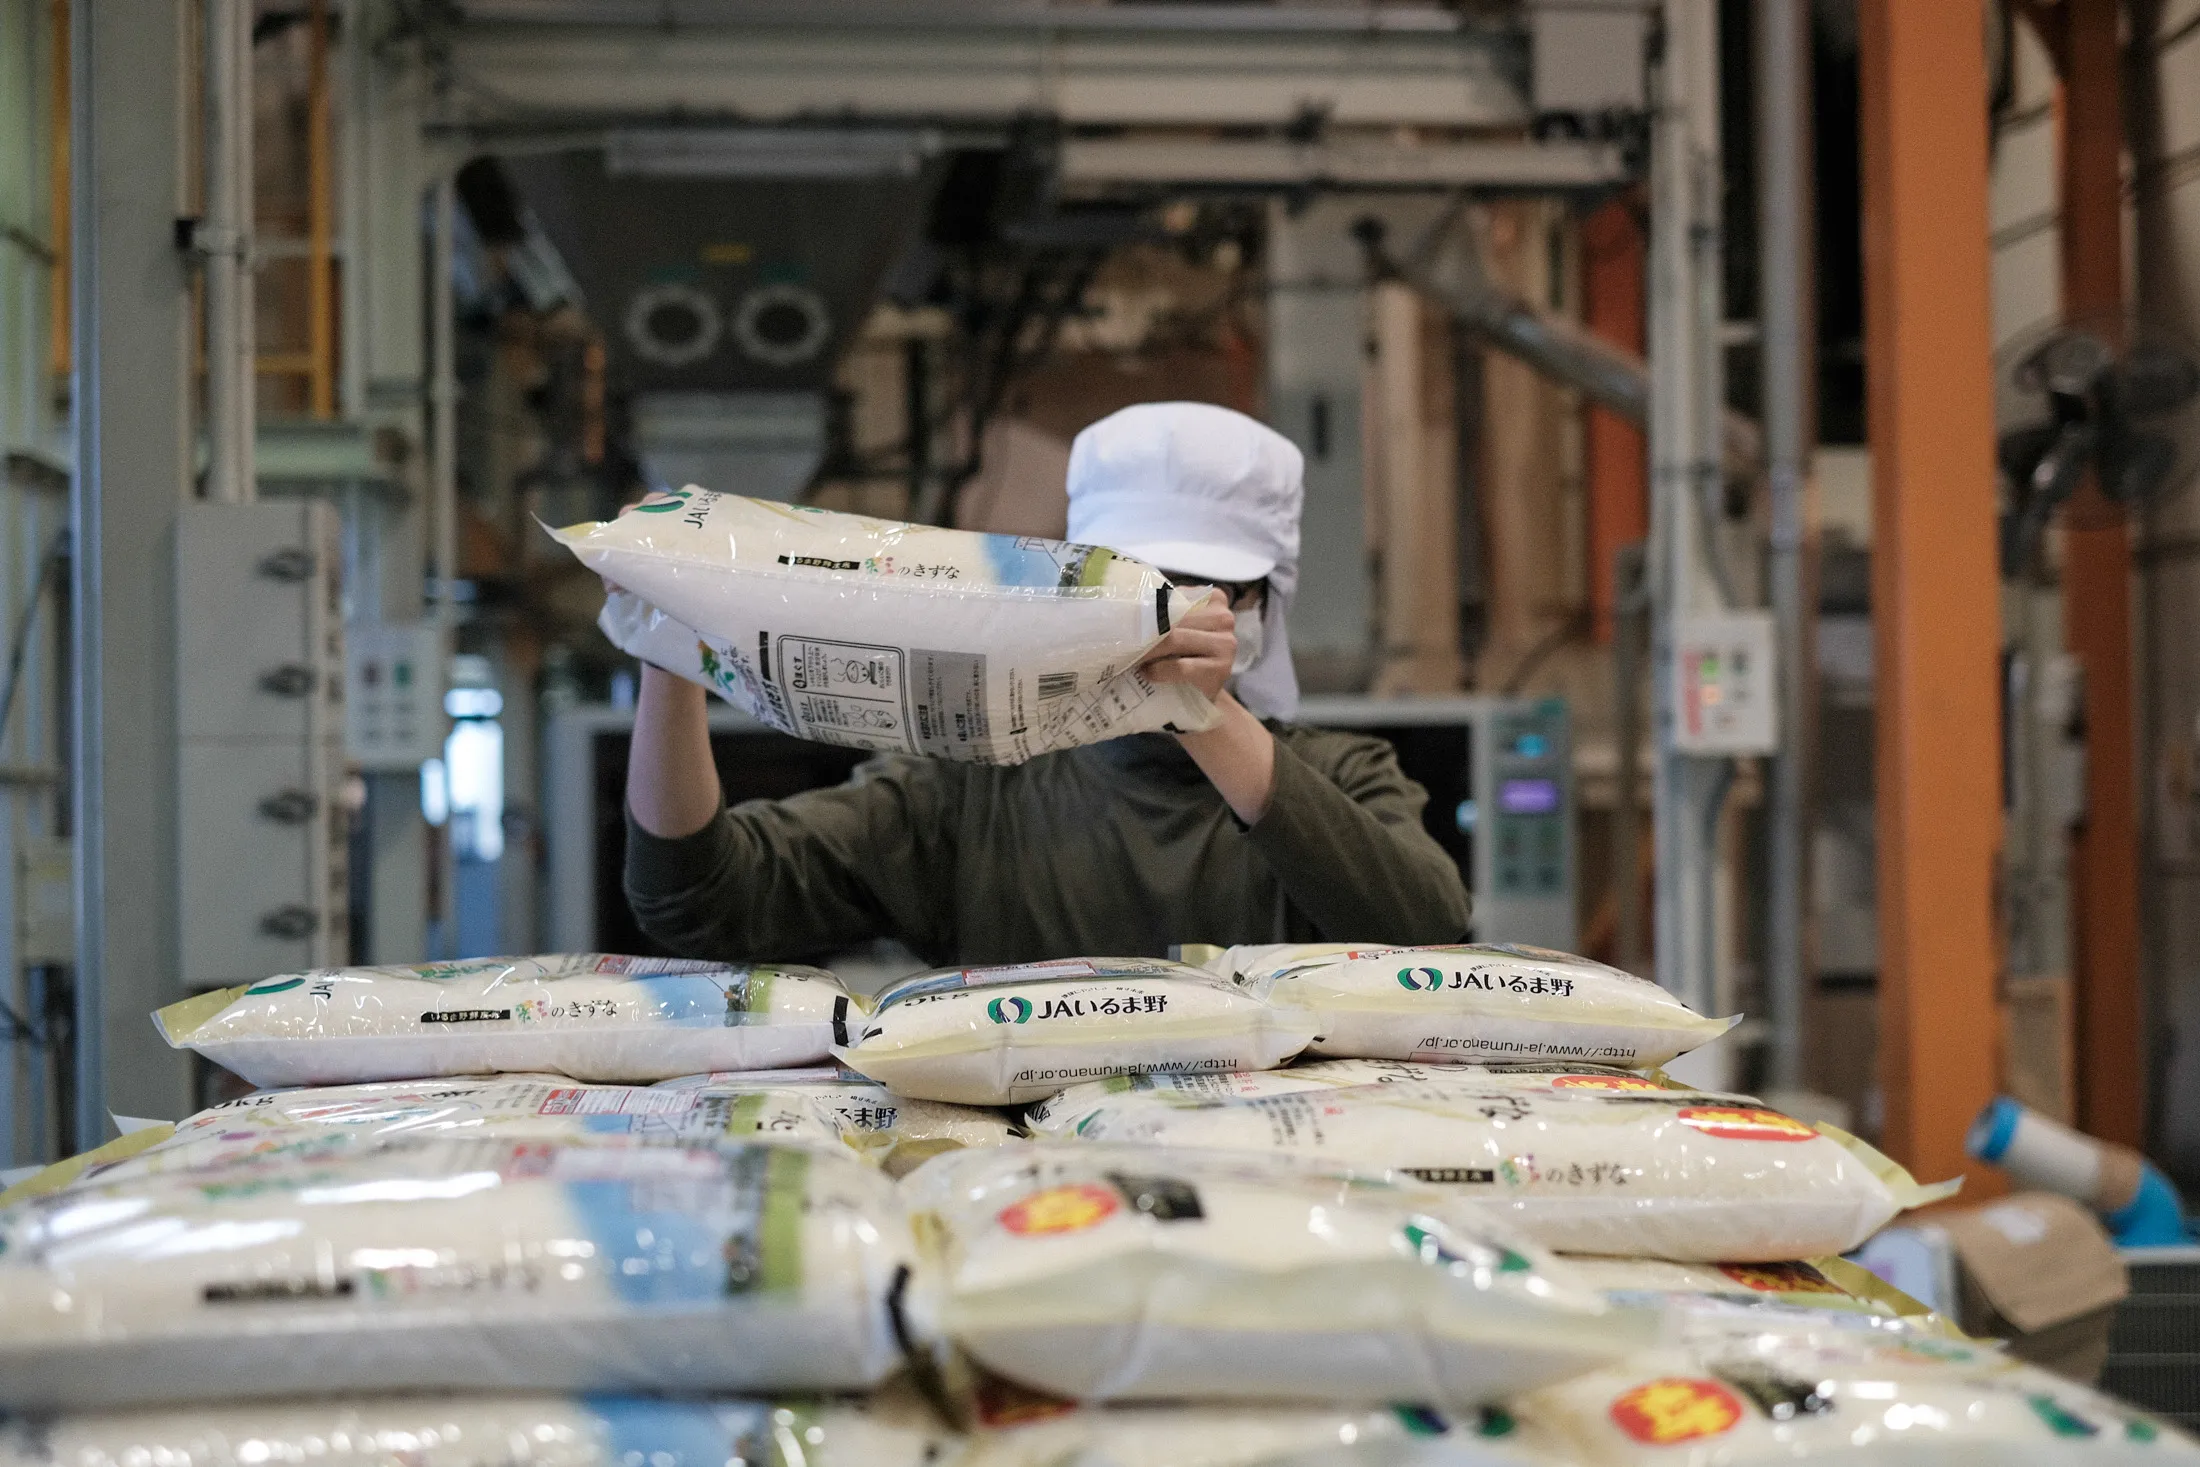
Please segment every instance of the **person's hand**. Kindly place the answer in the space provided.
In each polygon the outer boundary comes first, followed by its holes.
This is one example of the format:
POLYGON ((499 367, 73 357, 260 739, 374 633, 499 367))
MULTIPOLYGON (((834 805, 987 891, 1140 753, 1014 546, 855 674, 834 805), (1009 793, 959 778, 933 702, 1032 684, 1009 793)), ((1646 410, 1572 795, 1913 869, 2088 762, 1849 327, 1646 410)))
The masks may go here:
POLYGON ((1207 599, 1179 619, 1141 662, 1140 669, 1153 683, 1188 683, 1212 699, 1219 697, 1230 677, 1237 651, 1234 617, 1221 591, 1213 590, 1207 599))

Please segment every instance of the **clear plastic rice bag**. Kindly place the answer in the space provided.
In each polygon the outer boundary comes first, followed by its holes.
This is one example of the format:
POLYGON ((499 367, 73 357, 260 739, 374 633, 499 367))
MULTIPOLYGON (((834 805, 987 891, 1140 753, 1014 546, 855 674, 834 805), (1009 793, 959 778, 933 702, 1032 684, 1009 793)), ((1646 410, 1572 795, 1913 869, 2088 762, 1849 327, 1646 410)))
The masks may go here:
POLYGON ((87 1179, 103 1184, 246 1161, 261 1165, 326 1161, 344 1151, 401 1139, 631 1142, 761 1140, 847 1151, 854 1133, 822 1098, 800 1087, 754 1087, 738 1091, 674 1091, 645 1087, 581 1084, 556 1075, 510 1076, 499 1075, 264 1091, 222 1103, 177 1123, 171 1136, 146 1150, 87 1172, 87 1179))
POLYGON ((1239 1099, 1385 1084, 1410 1084, 1434 1093, 1452 1088, 1469 1095, 1493 1089, 1550 1092, 1707 1094, 1664 1077, 1593 1064, 1546 1063, 1526 1066, 1436 1065, 1397 1061, 1354 1059, 1301 1061, 1279 1069, 1248 1072, 1157 1072, 1118 1076, 1077 1084, 1026 1108, 1025 1124, 1037 1134, 1071 1134, 1098 1115, 1116 1118, 1145 1104, 1161 1109, 1210 1100, 1239 1099))
POLYGON ((851 1070, 832 1066, 796 1071, 716 1072, 658 1082, 659 1089, 739 1094, 762 1092, 796 1094, 820 1106, 834 1119, 842 1142, 897 1172, 945 1149, 1001 1145, 1017 1136, 1008 1114, 996 1108, 903 1097, 851 1070))
POLYGON ((620 649, 718 693, 772 729, 827 743, 998 765, 1017 764, 1038 754, 1142 731, 1206 728, 1219 716, 1209 698, 1184 684, 1153 684, 1135 669, 1147 651, 1209 592, 1174 590, 1158 570, 1104 548, 895 522, 689 487, 648 497, 614 519, 551 532, 585 564, 615 584, 599 622, 620 649))
POLYGON ((1082 1080, 1154 1070, 1227 1072, 1271 1068, 1302 1049, 1314 1031, 1305 1015, 1274 1009, 1241 987, 1200 969, 1158 958, 1080 958, 995 967, 939 970, 915 976, 882 991, 850 1042, 834 1050, 843 1063, 903 1096, 980 1105, 1015 1104, 1048 1096, 1082 1080))
POLYGON ((1604 1364, 1651 1337, 1655 1317, 1610 1306, 1476 1210, 1427 1189, 1318 1176, 1274 1159, 1159 1152, 1143 1147, 1028 1144, 939 1156, 902 1181, 903 1193, 936 1272, 938 1318, 927 1332, 950 1340, 988 1370, 1031 1388, 1088 1401, 1168 1398, 1426 1402, 1440 1408, 1468 1406, 1604 1364))
POLYGON ((853 1158, 759 1143, 622 1145, 486 1140, 388 1141, 315 1159, 286 1155, 103 1185, 90 1181, 0 1212, 0 1406, 52 1410, 251 1395, 278 1397, 374 1390, 485 1389, 765 1392, 867 1388, 887 1378, 901 1360, 889 1309, 909 1270, 912 1241, 891 1180, 853 1158))
POLYGON ((618 1467, 667 1462, 691 1467, 935 1467, 955 1445, 956 1438, 908 1401, 714 1399, 674 1401, 639 1396, 526 1394, 507 1395, 413 1395, 187 1405, 17 1421, 0 1427, 0 1467, 260 1467, 311 1462, 318 1467, 618 1467))
POLYGON ((1308 1054, 1442 1063, 1583 1062, 1638 1068, 1656 1067, 1725 1033, 1738 1018, 1705 1018, 1652 982, 1592 960, 1543 948, 1486 944, 1404 948, 1317 943, 1231 948, 1210 964, 1278 1005, 1310 1010, 1320 1031, 1308 1054))
POLYGON ((1900 1464, 1910 1467, 2051 1467, 2200 1461, 2200 1447, 2175 1429, 2092 1390, 1975 1343, 1835 1330, 1758 1328, 1713 1334, 1517 1398, 1507 1408, 1524 1433, 1584 1467, 1767 1467, 1789 1463, 1900 1464))
POLYGON ((1557 1088, 1561 1076, 1523 1086, 1492 1073, 1486 1083, 1402 1082, 1221 1099, 1150 1092, 1083 1109, 1068 1131, 1081 1139, 1285 1154, 1348 1173, 1401 1173, 1496 1208, 1526 1237, 1558 1251, 1738 1263, 1807 1259, 1851 1250, 1902 1211, 1953 1194, 1954 1186, 1923 1187, 1892 1161, 1843 1131, 1795 1120, 1747 1098, 1665 1089, 1557 1088))
POLYGON ((160 1010, 154 1019, 171 1045, 191 1050, 263 1087, 319 1085, 504 1072, 553 1072, 584 1081, 647 1082, 701 1071, 762 1069, 817 1064, 864 1006, 823 969, 595 954, 558 954, 417 965, 323 969, 200 994, 160 1010))

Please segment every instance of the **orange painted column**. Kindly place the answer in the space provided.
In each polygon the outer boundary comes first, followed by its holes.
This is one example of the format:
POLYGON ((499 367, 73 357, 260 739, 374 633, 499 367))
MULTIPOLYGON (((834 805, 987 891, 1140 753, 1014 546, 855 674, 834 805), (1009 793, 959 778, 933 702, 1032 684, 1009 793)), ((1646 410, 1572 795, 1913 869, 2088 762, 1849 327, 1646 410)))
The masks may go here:
POLYGON ((1863 0, 1860 6, 1864 253, 1869 440, 1873 470, 1873 594, 1881 1074, 1887 1149, 1925 1180, 1969 1172, 1973 1188, 1995 1185, 1963 1155, 1963 1132, 1996 1089, 1994 865, 2001 832, 1998 585, 1989 295, 1987 85, 1984 67, 1982 0, 1863 0))
MULTIPOLYGON (((1616 610, 1615 563, 1620 548, 1648 537, 1648 476, 1646 440, 1641 430, 1606 408, 1589 408, 1585 448, 1588 495, 1589 586, 1596 642, 1609 645, 1614 634, 1616 610)), ((1639 356, 1646 355, 1646 236, 1629 198, 1611 200, 1581 223, 1584 325, 1594 334, 1639 356)))
MULTIPOLYGON (((2062 576, 2066 643, 2082 667, 2086 756, 2085 815, 2075 840, 2071 870, 2075 977, 2078 1126, 2091 1134, 2137 1148, 2143 1143, 2144 1101, 2132 599, 2133 562, 2129 528, 2089 474, 2065 512, 2062 576)), ((2124 317, 2122 135, 2116 0, 2063 0, 2062 11, 2061 265, 2064 315, 2071 322, 2119 340, 2124 317)))

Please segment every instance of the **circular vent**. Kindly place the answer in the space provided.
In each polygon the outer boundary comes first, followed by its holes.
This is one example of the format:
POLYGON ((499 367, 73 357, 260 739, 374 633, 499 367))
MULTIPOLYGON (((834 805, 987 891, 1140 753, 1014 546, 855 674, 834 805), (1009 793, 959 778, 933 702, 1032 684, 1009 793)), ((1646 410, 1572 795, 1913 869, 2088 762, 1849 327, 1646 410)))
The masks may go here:
POLYGON ((632 297, 624 322, 625 335, 639 357, 662 367, 684 367, 705 359, 715 351, 723 333, 723 323, 717 304, 701 291, 683 284, 660 284, 644 288, 632 297))
POLYGON ((775 367, 792 367, 816 356, 825 346, 832 328, 824 301, 814 291, 799 285, 781 283, 760 287, 743 297, 734 315, 733 334, 742 351, 756 361, 775 367))

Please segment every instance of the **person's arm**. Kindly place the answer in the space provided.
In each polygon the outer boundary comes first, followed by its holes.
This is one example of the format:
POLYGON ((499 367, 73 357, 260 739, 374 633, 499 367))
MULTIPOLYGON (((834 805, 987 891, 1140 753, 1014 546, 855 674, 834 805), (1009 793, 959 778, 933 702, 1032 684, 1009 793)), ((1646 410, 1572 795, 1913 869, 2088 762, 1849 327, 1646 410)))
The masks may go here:
POLYGON ((1245 826, 1292 901, 1330 940, 1409 944, 1455 942, 1467 935, 1472 906, 1457 867, 1419 822, 1427 794, 1398 767, 1393 751, 1376 741, 1353 741, 1332 770, 1315 769, 1224 690, 1236 652, 1234 621, 1219 593, 1186 615, 1154 649, 1143 667, 1152 680, 1190 682, 1214 698, 1224 714, 1212 729, 1176 736, 1245 826))
POLYGON ((1287 741, 1272 738, 1274 778, 1268 807, 1247 832, 1292 901, 1328 940, 1414 945, 1458 942, 1468 935, 1472 905, 1456 864, 1420 823, 1427 793, 1400 769, 1393 749, 1380 741, 1331 735, 1306 742, 1320 767, 1287 741))
POLYGON ((707 690, 645 662, 642 669, 627 777, 627 804, 636 824, 653 836, 670 839, 691 835, 705 827, 723 808, 722 789, 711 754, 707 690))
POLYGON ((1186 614, 1152 650, 1141 667, 1154 682, 1186 682, 1206 693, 1222 710, 1222 718, 1209 730, 1175 735, 1243 823, 1258 823, 1268 806, 1275 782, 1275 741, 1265 726, 1225 690, 1237 649, 1234 618, 1218 592, 1186 614))
POLYGON ((897 937, 927 956, 947 947, 951 910, 937 886, 953 879, 940 785, 953 776, 934 761, 897 759, 864 766, 848 784, 725 809, 710 749, 704 692, 655 669, 646 669, 628 778, 628 841, 623 886, 641 930, 678 954, 730 962, 811 957, 883 936, 897 937))

